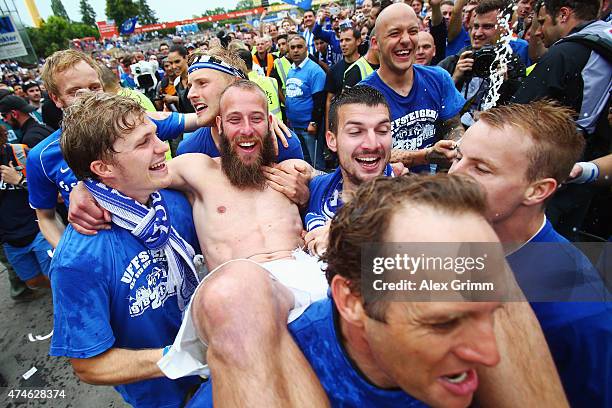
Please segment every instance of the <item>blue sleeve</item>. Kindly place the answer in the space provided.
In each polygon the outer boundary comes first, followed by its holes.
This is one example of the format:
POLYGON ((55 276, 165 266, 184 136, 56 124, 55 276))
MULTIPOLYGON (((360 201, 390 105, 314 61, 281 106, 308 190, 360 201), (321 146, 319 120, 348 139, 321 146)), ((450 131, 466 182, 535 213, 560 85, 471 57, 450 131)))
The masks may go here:
POLYGON ((299 139, 295 133, 291 131, 292 138, 287 138, 287 142, 289 146, 286 148, 281 144, 280 140, 278 141, 279 145, 279 154, 277 160, 278 164, 279 163, 285 160, 292 159, 298 159, 303 160, 304 158, 301 144, 299 139))
POLYGON ((318 66, 317 65, 313 71, 313 83, 311 92, 314 94, 323 91, 325 87, 326 75, 323 69, 318 66))
POLYGON ((179 144, 177 150, 177 156, 188 153, 202 153, 200 148, 201 144, 199 142, 199 138, 195 132, 188 137, 183 139, 179 144))
POLYGON ((441 98, 441 111, 439 117, 440 120, 445 121, 457 115, 460 111, 466 102, 466 101, 456 88, 454 83, 449 73, 441 69, 436 71, 441 77, 441 89, 442 93, 441 98))
POLYGON ((313 28, 313 39, 315 35, 316 36, 321 38, 326 42, 331 45, 332 41, 333 38, 335 34, 331 31, 323 30, 321 26, 320 26, 318 22, 316 22, 313 28))
POLYGON ((31 207, 37 209, 52 209, 56 207, 57 201, 58 189, 54 182, 49 177, 45 171, 41 159, 41 149, 34 148, 30 152, 27 158, 26 164, 29 202, 31 207))
MULTIPOLYGON (((61 261, 52 264, 50 273, 54 308, 54 332, 51 343, 50 355, 74 358, 89 358, 100 354, 113 346, 115 339, 110 323, 110 289, 107 281, 103 276, 103 272, 109 274, 113 271, 104 271, 105 267, 99 264, 92 268, 88 261, 84 261, 82 268, 66 267, 61 265, 61 261)), ((62 250, 56 252, 57 257, 62 255, 62 250)), ((74 233, 69 236, 75 238, 74 233)))
POLYGON ((169 140, 174 139, 184 132, 185 126, 185 115, 176 112, 172 112, 167 118, 161 120, 150 118, 153 123, 157 126, 157 135, 161 140, 165 141, 169 140))
POLYGON ((309 232, 317 228, 325 225, 327 221, 325 217, 316 213, 312 212, 309 212, 305 215, 304 220, 305 230, 309 232))

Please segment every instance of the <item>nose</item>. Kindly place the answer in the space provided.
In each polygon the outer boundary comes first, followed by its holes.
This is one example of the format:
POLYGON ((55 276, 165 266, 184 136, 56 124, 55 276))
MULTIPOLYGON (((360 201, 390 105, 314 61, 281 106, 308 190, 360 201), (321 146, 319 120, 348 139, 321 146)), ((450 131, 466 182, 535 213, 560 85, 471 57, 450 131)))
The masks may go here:
POLYGON ((456 173, 457 174, 464 174, 466 171, 464 164, 463 166, 463 161, 460 159, 455 159, 452 163, 452 164, 448 172, 450 174, 456 173))
POLYGON ((374 129, 369 129, 362 141, 361 146, 362 149, 373 150, 377 149, 379 144, 376 133, 374 129))
POLYGON ((500 357, 495 336, 493 321, 493 316, 491 315, 476 319, 473 324, 465 333, 465 342, 460 346, 456 348, 455 352, 462 360, 490 367, 496 366, 500 362, 500 357))
POLYGON ((156 152, 159 153, 165 154, 169 149, 169 145, 168 144, 157 137, 155 149, 156 152))

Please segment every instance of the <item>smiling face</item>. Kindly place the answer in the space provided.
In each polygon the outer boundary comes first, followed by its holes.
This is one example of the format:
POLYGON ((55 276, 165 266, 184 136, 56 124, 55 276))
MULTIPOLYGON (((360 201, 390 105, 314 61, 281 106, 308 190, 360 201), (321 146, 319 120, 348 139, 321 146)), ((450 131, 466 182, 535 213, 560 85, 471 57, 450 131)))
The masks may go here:
POLYGON ((198 69, 188 75, 188 83, 190 87, 188 94, 189 99, 196 112, 197 118, 197 122, 199 126, 214 126, 216 115, 219 115, 219 99, 224 89, 236 79, 227 74, 211 69, 198 69))
POLYGON ((98 92, 102 92, 103 88, 97 71, 84 61, 81 61, 73 66, 57 74, 55 80, 57 84, 58 94, 50 94, 51 98, 58 108, 62 109, 72 105, 77 97, 77 94, 85 91, 98 92))
POLYGON ((500 36, 500 27, 498 27, 498 10, 494 10, 487 13, 475 15, 472 28, 470 32, 472 48, 476 50, 488 45, 492 45, 496 44, 500 36))
POLYGON ((380 53, 380 61, 381 67, 397 75, 402 75, 411 68, 415 59, 415 55, 418 44, 418 19, 411 7, 403 3, 395 3, 381 12, 376 25, 376 34, 374 38, 380 53))
POLYGON ((180 76, 187 71, 187 59, 183 57, 180 53, 174 51, 169 53, 167 60, 171 63, 173 71, 175 76, 180 76))
POLYGON ((469 128, 461 140, 457 156, 448 173, 457 173, 469 175, 478 181, 484 188, 487 194, 487 217, 493 224, 504 221, 511 217, 524 201, 526 193, 531 184, 527 179, 526 173, 529 166, 529 154, 532 144, 528 137, 515 128, 507 127, 502 130, 490 126, 481 120, 469 128))
POLYGON ((330 149, 338 154, 339 161, 344 181, 357 186, 382 174, 390 157, 391 146, 392 142, 389 111, 386 106, 382 105, 371 107, 364 104, 349 104, 341 106, 338 110, 338 124, 336 133, 327 132, 327 143, 330 149))
POLYGON ((266 98, 264 94, 256 89, 244 89, 234 85, 223 94, 220 104, 220 115, 216 120, 218 129, 221 136, 221 154, 222 168, 232 184, 238 187, 261 187, 265 182, 261 166, 270 164, 274 159, 274 155, 269 124, 269 117, 266 98))
MULTIPOLYGON (((469 405, 478 386, 478 377, 475 369, 481 366, 494 366, 500 361, 494 331, 493 312, 501 305, 496 302, 393 302, 388 302, 383 322, 367 317, 364 322, 363 332, 373 359, 387 387, 399 387, 412 396, 434 407, 465 407, 469 405)), ((495 233, 482 216, 469 212, 452 213, 423 205, 413 205, 395 211, 391 217, 384 241, 389 242, 498 242, 495 233)))
POLYGON ((115 151, 112 163, 107 164, 108 172, 100 177, 102 181, 126 195, 135 199, 143 204, 147 202, 151 193, 169 186, 171 181, 165 161, 165 154, 168 149, 168 145, 160 140, 155 133, 157 129, 154 123, 145 116, 138 119, 140 124, 131 131, 116 140, 113 146, 115 151))

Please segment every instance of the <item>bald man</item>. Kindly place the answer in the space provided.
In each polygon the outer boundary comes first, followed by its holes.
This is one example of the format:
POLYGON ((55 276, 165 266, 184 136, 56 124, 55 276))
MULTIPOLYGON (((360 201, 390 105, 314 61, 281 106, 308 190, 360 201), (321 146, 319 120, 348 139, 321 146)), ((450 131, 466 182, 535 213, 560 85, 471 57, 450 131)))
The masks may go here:
POLYGON ((361 83, 378 89, 388 100, 391 110, 391 129, 393 141, 392 161, 400 161, 413 172, 435 172, 435 164, 446 156, 455 141, 463 135, 464 130, 460 122, 459 113, 466 101, 457 90, 449 74, 437 68, 414 64, 419 40, 419 26, 418 19, 413 9, 405 3, 396 3, 385 8, 378 16, 375 26, 376 33, 372 38, 372 44, 379 49, 380 68, 361 83), (444 139, 441 150, 433 145, 444 139))
POLYGON ((429 33, 421 30, 418 34, 418 44, 415 57, 415 64, 430 66, 432 60, 436 54, 436 48, 433 36, 429 33))

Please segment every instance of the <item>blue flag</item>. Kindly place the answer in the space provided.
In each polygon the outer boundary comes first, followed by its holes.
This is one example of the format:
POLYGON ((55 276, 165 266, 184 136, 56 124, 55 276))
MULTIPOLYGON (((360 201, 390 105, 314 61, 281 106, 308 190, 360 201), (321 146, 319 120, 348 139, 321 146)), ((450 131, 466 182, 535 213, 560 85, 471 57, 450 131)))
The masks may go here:
POLYGON ((120 29, 120 33, 121 35, 125 35, 133 33, 135 29, 138 18, 139 17, 131 17, 133 18, 129 18, 122 23, 120 29))
POLYGON ((311 9, 312 0, 281 0, 285 3, 289 4, 294 5, 303 10, 307 10, 311 9))

